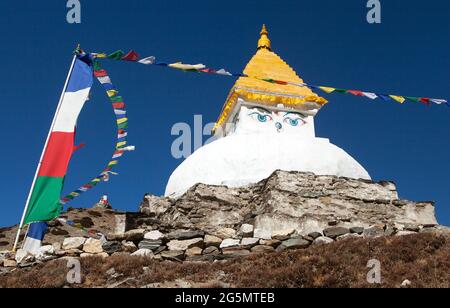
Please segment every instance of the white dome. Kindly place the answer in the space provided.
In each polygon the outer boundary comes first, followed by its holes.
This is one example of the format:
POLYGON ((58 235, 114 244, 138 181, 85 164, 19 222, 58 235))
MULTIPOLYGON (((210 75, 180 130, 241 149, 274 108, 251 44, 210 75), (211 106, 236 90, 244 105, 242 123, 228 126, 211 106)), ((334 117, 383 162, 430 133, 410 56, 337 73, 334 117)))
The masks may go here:
POLYGON ((360 164, 342 149, 330 143, 328 139, 320 138, 294 138, 288 134, 237 134, 222 138, 204 146, 196 151, 177 167, 170 177, 165 192, 166 196, 178 196, 182 194, 195 184, 199 183, 237 187, 257 182, 266 178, 276 170, 312 172, 318 175, 333 175, 352 178, 370 179, 369 174, 360 164))

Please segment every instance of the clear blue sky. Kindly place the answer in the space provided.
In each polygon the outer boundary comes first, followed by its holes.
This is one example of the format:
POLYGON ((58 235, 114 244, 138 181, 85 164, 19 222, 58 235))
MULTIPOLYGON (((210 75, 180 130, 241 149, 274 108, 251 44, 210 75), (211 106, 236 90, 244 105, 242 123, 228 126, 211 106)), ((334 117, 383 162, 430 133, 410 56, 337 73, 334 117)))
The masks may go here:
MULTIPOLYGON (((66 0, 30 1, 0 1, 1 72, 2 122, 3 149, 1 153, 2 171, 0 226, 15 224, 19 220, 40 153, 70 64, 72 51, 78 41, 86 51, 107 51, 135 49, 144 56, 154 55, 163 60, 206 64, 239 72, 254 53, 262 22, 267 24, 274 51, 290 64, 306 82, 413 96, 450 97, 448 78, 450 66, 450 33, 448 25, 450 3, 441 0, 421 1, 382 0, 382 25, 370 25, 366 21, 366 0, 336 1, 332 0, 312 1, 140 1, 82 1, 82 24, 66 23, 66 0)), ((320 111, 316 119, 317 134, 344 148, 364 166, 375 180, 392 180, 396 182, 401 197, 414 200, 435 200, 439 223, 450 225, 450 142, 450 108, 409 103, 404 105, 391 102, 374 101, 342 94, 323 95, 331 102, 320 111)), ((192 123, 194 114, 202 114, 205 123, 215 121, 234 79, 225 77, 184 73, 159 67, 107 62, 106 66, 115 85, 119 88, 127 103, 129 115, 129 139, 138 149, 126 157, 116 169, 120 174, 74 201, 71 205, 77 207, 89 207, 105 192, 116 209, 135 211, 145 193, 162 194, 169 176, 181 161, 171 157, 170 146, 175 137, 170 134, 172 124, 182 121, 192 123)), ((97 174, 110 158, 115 139, 114 117, 109 102, 96 83, 92 100, 88 102, 79 119, 77 140, 88 145, 73 156, 66 181, 65 192, 69 192, 97 174)))

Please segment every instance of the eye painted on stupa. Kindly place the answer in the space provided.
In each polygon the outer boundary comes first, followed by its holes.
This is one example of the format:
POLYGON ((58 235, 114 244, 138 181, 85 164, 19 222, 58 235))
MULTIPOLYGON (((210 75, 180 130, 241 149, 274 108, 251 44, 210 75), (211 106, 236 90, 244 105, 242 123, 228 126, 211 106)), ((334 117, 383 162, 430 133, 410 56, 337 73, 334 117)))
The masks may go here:
POLYGON ((253 118, 253 119, 263 123, 266 122, 272 121, 273 118, 272 117, 269 112, 263 109, 257 108, 259 109, 252 109, 255 111, 250 112, 248 115, 253 118))
POLYGON ((283 122, 288 124, 294 127, 299 126, 301 126, 307 123, 304 119, 303 116, 298 113, 286 113, 283 118, 283 122))

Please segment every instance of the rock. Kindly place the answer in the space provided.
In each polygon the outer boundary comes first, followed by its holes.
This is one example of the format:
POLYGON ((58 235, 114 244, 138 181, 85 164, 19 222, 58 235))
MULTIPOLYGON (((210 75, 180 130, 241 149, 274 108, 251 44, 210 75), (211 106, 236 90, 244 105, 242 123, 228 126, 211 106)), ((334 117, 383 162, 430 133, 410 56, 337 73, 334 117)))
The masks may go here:
POLYGON ((171 250, 167 251, 163 251, 161 254, 161 257, 166 260, 177 261, 182 261, 184 258, 184 251, 180 250, 171 250))
POLYGON ((86 240, 85 238, 81 237, 68 237, 70 238, 65 238, 63 242, 62 249, 67 250, 77 249, 81 249, 86 240))
POLYGON ((274 252, 275 250, 275 248, 271 246, 263 245, 258 245, 251 248, 251 252, 255 253, 259 253, 274 252))
POLYGON ((36 260, 43 261, 47 261, 51 259, 54 259, 54 255, 55 251, 53 245, 46 245, 40 247, 36 256, 36 260))
POLYGON ((138 247, 140 248, 138 249, 148 249, 153 251, 157 250, 161 245, 162 247, 162 241, 160 240, 148 240, 145 239, 140 242, 139 243, 138 247))
POLYGON ((216 255, 220 254, 220 252, 218 248, 214 246, 210 246, 208 247, 203 250, 203 254, 206 255, 216 255))
POLYGON ((214 236, 218 237, 222 239, 230 238, 234 238, 236 236, 236 232, 234 229, 230 228, 219 228, 214 234, 214 236))
POLYGON ((83 250, 84 252, 93 254, 102 253, 103 251, 102 245, 102 241, 97 239, 91 238, 90 238, 86 240, 83 246, 83 250))
POLYGON ((240 247, 241 246, 245 248, 250 248, 257 245, 259 243, 260 239, 258 238, 243 238, 240 243, 240 247))
POLYGON ((419 232, 421 228, 418 225, 408 224, 406 226, 405 224, 404 230, 409 231, 415 232, 419 232))
POLYGON ((106 258, 109 257, 109 254, 105 252, 103 252, 101 253, 96 254, 94 255, 102 258, 106 258))
POLYGON ((186 240, 190 239, 203 237, 205 233, 204 232, 204 231, 197 230, 193 231, 183 231, 177 230, 179 231, 175 231, 168 234, 167 237, 170 240, 186 240))
POLYGON ((222 252, 225 255, 233 257, 244 256, 246 256, 250 254, 250 251, 246 249, 242 249, 231 247, 227 248, 224 248, 222 252))
POLYGON ((412 284, 410 280, 407 279, 405 280, 401 283, 401 287, 405 288, 410 286, 412 284))
POLYGON ((80 258, 94 257, 96 255, 92 253, 81 253, 80 256, 80 258))
POLYGON ((15 260, 5 259, 3 261, 3 266, 6 267, 15 267, 17 266, 17 262, 15 260))
POLYGON ((102 248, 104 252, 111 255, 112 254, 116 252, 120 252, 122 250, 122 246, 121 243, 113 241, 108 241, 102 244, 102 248))
POLYGON ((259 242, 260 245, 266 246, 270 246, 274 248, 275 248, 281 244, 281 241, 273 239, 269 240, 265 240, 261 239, 259 242))
POLYGON ((394 226, 386 226, 384 232, 384 236, 391 236, 395 234, 396 230, 394 226))
POLYGON ((59 242, 55 242, 53 243, 52 244, 52 245, 54 249, 55 252, 58 251, 62 250, 62 244, 59 242))
POLYGON ((350 229, 350 233, 362 234, 364 232, 364 228, 362 227, 353 227, 351 228, 350 229))
POLYGON ((138 250, 131 254, 131 256, 146 257, 152 258, 154 255, 153 251, 149 249, 138 249, 138 250))
POLYGON ((328 244, 333 242, 335 241, 331 238, 323 236, 316 238, 313 243, 313 245, 319 245, 328 244))
POLYGON ((350 231, 348 228, 340 227, 331 227, 324 230, 323 231, 324 236, 331 238, 337 238, 337 237, 351 232, 350 231))
POLYGON ((283 241, 281 245, 282 245, 288 249, 302 249, 306 248, 310 246, 310 242, 300 237, 295 237, 297 238, 292 238, 288 240, 283 241))
MULTIPOLYGON (((28 257, 32 257, 34 256, 27 251, 23 249, 18 249, 15 255, 15 260, 18 264, 21 263, 27 259, 28 257)), ((2 258, 3 261, 6 258, 2 258)))
POLYGON ((196 255, 192 256, 186 256, 185 261, 190 262, 213 262, 215 258, 215 256, 213 255, 196 255))
POLYGON ((80 256, 81 253, 83 253, 83 251, 79 249, 68 249, 70 250, 65 250, 66 254, 66 256, 73 257, 80 256))
POLYGON ((343 240, 351 238, 362 238, 363 236, 359 234, 355 233, 347 233, 349 234, 345 234, 341 236, 339 236, 335 239, 338 240, 336 241, 343 240))
POLYGON ((135 230, 130 230, 124 233, 123 238, 127 241, 138 242, 144 239, 145 230, 143 229, 133 229, 135 230))
POLYGON ((204 242, 206 247, 212 246, 219 247, 222 241, 222 239, 218 237, 206 234, 204 238, 204 242))
POLYGON ((204 247, 204 243, 203 238, 193 238, 195 239, 183 240, 172 240, 169 242, 167 244, 168 249, 172 251, 183 251, 193 247, 198 247, 202 248, 204 247))
POLYGON ((258 228, 257 227, 254 231, 254 237, 256 238, 265 239, 263 240, 268 240, 272 239, 272 232, 269 230, 265 230, 258 228))
POLYGON ((224 249, 223 248, 235 247, 239 246, 240 242, 239 240, 235 239, 227 238, 229 239, 225 239, 221 242, 220 247, 220 248, 224 249))
POLYGON ((374 238, 384 236, 385 233, 383 228, 375 226, 372 227, 364 229, 363 234, 363 236, 367 238, 368 237, 374 238))
POLYGON ((159 240, 164 241, 166 238, 164 234, 157 230, 153 230, 155 231, 151 231, 146 233, 145 232, 144 239, 149 240, 159 240))
POLYGON ((396 236, 405 236, 410 235, 417 234, 417 232, 411 231, 400 231, 396 233, 396 236))
POLYGON ((254 228, 253 225, 247 224, 242 224, 240 228, 240 229, 239 233, 244 237, 252 237, 253 235, 254 228))
POLYGON ((126 252, 128 252, 132 253, 138 250, 137 246, 132 242, 130 241, 125 241, 125 240, 121 242, 121 244, 123 248, 126 252))
POLYGON ((202 255, 202 251, 203 251, 201 248, 197 247, 194 247, 187 249, 185 253, 186 256, 195 256, 202 255))
POLYGON ((291 228, 290 229, 282 230, 280 230, 272 232, 271 236, 274 240, 275 239, 282 241, 289 239, 291 235, 295 233, 295 229, 291 228))
POLYGON ((322 236, 323 235, 319 232, 312 232, 308 233, 308 236, 315 240, 317 238, 322 236))

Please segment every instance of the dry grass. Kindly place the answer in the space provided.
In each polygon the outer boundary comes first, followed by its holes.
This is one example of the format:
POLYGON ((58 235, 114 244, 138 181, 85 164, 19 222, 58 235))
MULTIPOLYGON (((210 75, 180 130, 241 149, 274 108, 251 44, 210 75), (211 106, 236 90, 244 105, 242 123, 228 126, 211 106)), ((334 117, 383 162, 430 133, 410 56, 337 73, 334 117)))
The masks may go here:
MULTIPOLYGON (((260 255, 254 255, 229 261, 210 263, 189 263, 161 262, 140 257, 130 257, 118 256, 105 259, 95 258, 82 259, 82 271, 83 283, 79 287, 105 286, 113 281, 106 273, 111 268, 121 275, 116 281, 130 277, 136 278, 126 286, 143 286, 151 283, 173 281, 181 279, 197 285, 221 286, 221 283, 227 283, 234 287, 260 287, 264 288, 281 287, 336 287, 340 288, 357 287, 398 287, 406 278, 412 282, 411 287, 435 287, 448 288, 450 284, 450 276, 449 239, 429 234, 419 234, 410 236, 373 239, 351 239, 324 246, 314 247, 304 250, 289 251, 260 255), (366 275, 369 270, 366 266, 369 259, 378 259, 381 263, 382 285, 367 284, 366 275)), ((65 287, 66 265, 64 261, 53 261, 33 268, 20 270, 0 277, 0 287, 65 287)))

